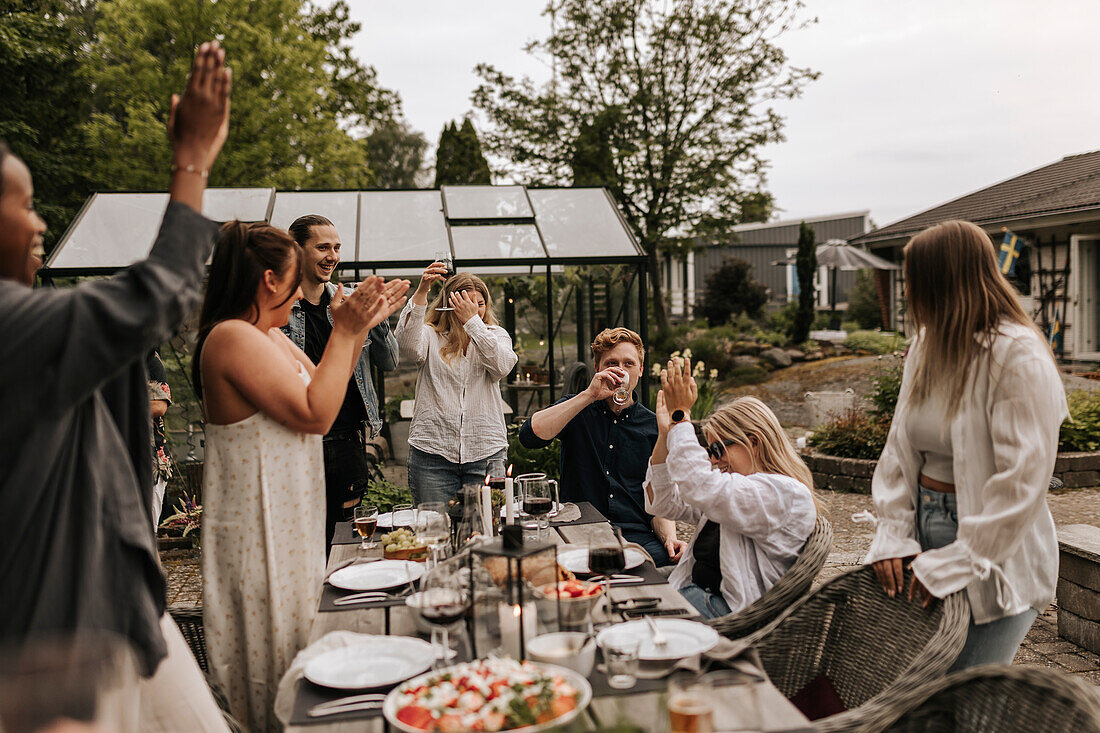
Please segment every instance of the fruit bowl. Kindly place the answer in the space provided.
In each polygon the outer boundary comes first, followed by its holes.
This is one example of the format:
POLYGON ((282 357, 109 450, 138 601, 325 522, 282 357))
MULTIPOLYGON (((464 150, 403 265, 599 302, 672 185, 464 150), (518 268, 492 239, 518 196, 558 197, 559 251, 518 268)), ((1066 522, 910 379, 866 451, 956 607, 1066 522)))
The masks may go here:
POLYGON ((559 598, 561 613, 559 623, 571 626, 581 625, 587 622, 591 609, 602 599, 603 589, 601 584, 590 581, 573 579, 543 585, 536 589, 536 603, 549 609, 555 602, 555 590, 559 598))

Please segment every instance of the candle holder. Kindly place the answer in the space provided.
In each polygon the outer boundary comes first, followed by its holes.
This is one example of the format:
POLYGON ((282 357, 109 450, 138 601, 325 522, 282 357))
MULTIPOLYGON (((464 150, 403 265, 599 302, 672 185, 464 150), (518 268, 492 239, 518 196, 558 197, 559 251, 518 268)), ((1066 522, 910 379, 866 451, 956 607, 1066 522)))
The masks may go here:
POLYGON ((470 634, 472 652, 475 658, 497 651, 521 661, 526 659, 526 646, 536 635, 560 630, 561 606, 557 593, 543 595, 539 590, 547 586, 556 586, 559 576, 556 546, 548 543, 524 544, 515 542, 514 532, 507 537, 500 537, 471 546, 466 558, 469 568, 469 594, 473 601, 470 634))

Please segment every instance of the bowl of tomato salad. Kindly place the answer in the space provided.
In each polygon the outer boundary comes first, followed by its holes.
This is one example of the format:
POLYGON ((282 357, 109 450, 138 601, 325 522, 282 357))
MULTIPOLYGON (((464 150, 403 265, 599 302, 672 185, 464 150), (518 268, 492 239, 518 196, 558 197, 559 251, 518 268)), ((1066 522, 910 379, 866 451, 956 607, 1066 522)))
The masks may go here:
POLYGON ((591 698, 591 687, 586 679, 572 670, 550 665, 500 658, 474 661, 423 674, 404 683, 389 693, 383 705, 383 713, 392 726, 407 733, 432 732, 447 733, 492 731, 515 731, 519 733, 536 733, 570 722, 586 708, 591 698))

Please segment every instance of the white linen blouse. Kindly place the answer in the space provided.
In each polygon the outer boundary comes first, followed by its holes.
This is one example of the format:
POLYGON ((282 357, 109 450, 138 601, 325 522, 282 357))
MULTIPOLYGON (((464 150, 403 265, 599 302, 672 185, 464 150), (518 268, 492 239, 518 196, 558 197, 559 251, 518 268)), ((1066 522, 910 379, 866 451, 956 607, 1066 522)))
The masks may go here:
POLYGON ((419 450, 440 456, 453 463, 460 464, 485 459, 508 445, 499 381, 510 372, 518 361, 509 334, 502 327, 486 325, 477 314, 463 325, 470 339, 466 354, 456 354, 448 364, 439 353, 446 340, 424 321, 427 306, 417 305, 410 300, 401 313, 395 333, 402 359, 414 360, 419 369, 415 391, 415 403, 408 442, 419 450))
POLYGON ((966 588, 975 624, 983 624, 1034 608, 1041 613, 1054 598, 1058 564, 1058 548, 1054 523, 1045 499, 1057 453, 1059 426, 1069 413, 1059 373, 1042 338, 1030 327, 1004 321, 995 338, 977 337, 982 348, 971 368, 970 383, 949 426, 958 512, 957 541, 923 553, 917 537, 918 478, 921 460, 906 431, 912 368, 921 357, 921 336, 916 337, 905 365, 900 394, 887 442, 873 475, 872 492, 878 518, 875 536, 863 563, 869 564, 884 559, 918 555, 912 565, 916 577, 937 598, 966 588))
POLYGON ((707 519, 719 525, 720 538, 719 561, 722 577, 720 590, 732 613, 742 610, 761 596, 791 567, 814 527, 816 520, 816 508, 809 488, 795 479, 784 475, 760 473, 745 475, 721 472, 711 466, 706 450, 698 442, 691 423, 672 425, 668 435, 668 456, 664 464, 649 465, 645 482, 646 511, 654 515, 697 524, 688 547, 668 579, 677 590, 691 583, 694 563, 693 547, 707 519))

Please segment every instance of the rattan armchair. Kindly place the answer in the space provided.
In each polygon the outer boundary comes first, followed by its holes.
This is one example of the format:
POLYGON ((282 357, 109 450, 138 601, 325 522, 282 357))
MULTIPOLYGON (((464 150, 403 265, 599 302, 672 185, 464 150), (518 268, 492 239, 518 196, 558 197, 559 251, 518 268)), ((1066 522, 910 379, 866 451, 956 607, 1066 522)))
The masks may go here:
MULTIPOLYGON (((963 591, 933 603, 926 609, 902 596, 888 598, 870 566, 864 566, 830 580, 794 604, 766 626, 741 640, 756 647, 764 668, 774 685, 790 699, 815 686, 828 686, 845 710, 814 721, 815 731, 872 731, 883 710, 893 708, 894 702, 926 682, 942 677, 957 657, 965 641, 969 617, 969 605, 963 591)), ((906 588, 913 574, 906 571, 906 588)))
POLYGON ((939 679, 931 680, 913 690, 877 716, 874 729, 894 733, 924 733, 928 731, 951 731, 955 733, 1100 733, 1100 698, 1096 688, 1070 675, 1048 668, 1033 666, 986 665, 958 672, 939 679))
POLYGON ((227 727, 230 733, 244 733, 242 727, 232 716, 227 698, 221 687, 210 673, 203 622, 203 608, 199 606, 177 606, 168 608, 168 613, 174 620, 189 648, 205 675, 215 701, 221 710, 227 727))
POLYGON ((758 599, 740 611, 709 621, 722 635, 732 639, 741 638, 764 627, 811 589, 813 581, 824 565, 832 546, 833 532, 830 521, 819 515, 814 528, 795 562, 779 580, 758 599))

